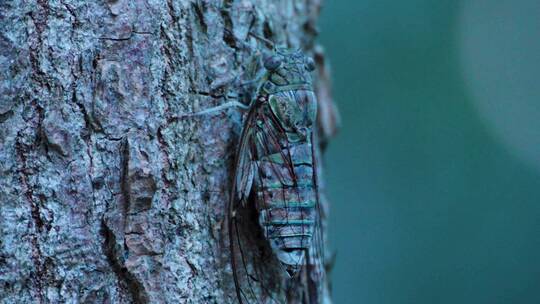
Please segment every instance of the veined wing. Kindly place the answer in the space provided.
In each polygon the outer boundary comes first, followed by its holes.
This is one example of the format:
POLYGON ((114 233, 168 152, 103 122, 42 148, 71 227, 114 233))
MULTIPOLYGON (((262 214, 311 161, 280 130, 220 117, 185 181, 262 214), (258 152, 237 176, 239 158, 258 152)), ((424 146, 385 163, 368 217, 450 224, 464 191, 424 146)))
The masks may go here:
POLYGON ((258 268, 266 265, 262 262, 264 257, 260 256, 259 251, 261 239, 256 237, 253 233, 256 229, 258 223, 250 221, 251 216, 250 212, 256 211, 252 206, 247 206, 246 202, 250 194, 257 168, 253 156, 255 125, 260 105, 254 102, 250 108, 244 123, 235 157, 235 163, 233 183, 230 194, 229 203, 228 227, 229 231, 229 242, 231 257, 231 263, 237 298, 240 303, 249 302, 261 303, 260 294, 270 295, 270 293, 262 282, 265 275, 270 275, 266 271, 258 268))
POLYGON ((254 124, 257 113, 257 104, 254 103, 250 108, 243 126, 237 151, 236 150, 235 159, 234 176, 232 189, 230 199, 230 207, 234 208, 236 203, 240 203, 244 206, 251 189, 255 172, 255 166, 253 162, 253 157, 250 144, 252 144, 254 132, 254 124))

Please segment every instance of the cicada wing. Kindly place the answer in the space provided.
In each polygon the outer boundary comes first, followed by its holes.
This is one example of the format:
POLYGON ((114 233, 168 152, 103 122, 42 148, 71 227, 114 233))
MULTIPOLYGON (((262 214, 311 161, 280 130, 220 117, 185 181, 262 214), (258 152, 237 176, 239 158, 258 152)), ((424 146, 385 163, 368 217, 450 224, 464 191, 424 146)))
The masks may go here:
POLYGON ((252 136, 253 132, 252 127, 252 123, 254 114, 250 112, 244 125, 241 136, 239 147, 236 153, 235 176, 233 183, 233 190, 231 199, 233 199, 237 202, 244 204, 251 191, 255 170, 250 144, 252 141, 252 136))
POLYGON ((240 218, 239 207, 244 205, 251 189, 247 186, 253 184, 248 179, 253 178, 252 165, 251 166, 252 159, 249 145, 252 140, 252 128, 255 115, 255 109, 252 104, 245 121, 243 125, 239 144, 235 154, 235 158, 234 177, 229 199, 229 212, 228 216, 229 242, 231 258, 231 263, 237 296, 241 304, 247 297, 241 287, 239 271, 241 266, 246 269, 246 261, 244 255, 246 251, 242 245, 242 241, 244 237, 240 232, 242 231, 238 220, 240 218), (237 259, 237 255, 240 255, 240 260, 237 259))
POLYGON ((260 232, 257 221, 255 208, 240 207, 237 210, 236 217, 232 218, 230 227, 231 235, 230 239, 232 256, 231 257, 234 278, 237 297, 239 303, 284 303, 278 299, 281 282, 275 280, 281 276, 277 271, 279 268, 271 254, 271 251, 260 232))
MULTIPOLYGON (((256 162, 249 160, 244 160, 239 164, 242 172, 237 175, 236 180, 237 178, 236 184, 237 182, 236 194, 240 203, 244 206, 251 192, 251 189, 253 185, 253 180, 256 174, 256 162)), ((245 156, 246 159, 252 157, 245 156)))
POLYGON ((253 206, 239 204, 235 210, 234 208, 235 215, 230 217, 230 222, 229 229, 230 235, 231 261, 238 303, 283 303, 279 290, 284 290, 281 286, 281 281, 275 279, 282 277, 278 271, 280 267, 276 263, 268 244, 264 238, 258 222, 257 211, 253 206))
POLYGON ((264 246, 268 246, 261 235, 255 232, 260 232, 257 220, 256 209, 252 206, 247 205, 248 199, 251 193, 254 178, 257 178, 258 166, 253 157, 255 126, 257 111, 256 105, 252 105, 247 115, 242 131, 239 145, 236 154, 234 179, 229 201, 229 214, 228 218, 229 242, 231 257, 231 263, 237 296, 239 303, 281 303, 273 298, 271 290, 276 290, 275 283, 271 279, 276 277, 272 270, 276 268, 270 264, 271 259, 270 250, 264 246))
POLYGON ((316 202, 317 219, 313 236, 312 244, 307 253, 307 257, 305 267, 305 276, 307 291, 307 303, 323 303, 329 296, 328 283, 328 279, 326 271, 326 251, 325 247, 326 239, 324 221, 327 215, 327 202, 320 186, 319 173, 321 169, 319 160, 317 136, 313 131, 311 135, 312 153, 312 158, 314 170, 313 181, 316 191, 317 204, 316 202))

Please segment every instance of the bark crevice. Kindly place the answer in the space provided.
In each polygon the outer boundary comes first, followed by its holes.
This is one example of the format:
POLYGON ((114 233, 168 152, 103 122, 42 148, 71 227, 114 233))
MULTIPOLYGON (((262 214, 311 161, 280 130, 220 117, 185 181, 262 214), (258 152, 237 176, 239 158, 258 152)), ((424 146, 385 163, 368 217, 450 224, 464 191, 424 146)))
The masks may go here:
POLYGON ((104 239, 103 246, 103 251, 107 259, 107 261, 111 267, 116 277, 119 286, 122 286, 126 293, 128 293, 134 304, 135 303, 148 303, 148 295, 144 292, 144 288, 140 282, 133 276, 118 258, 122 253, 117 250, 118 245, 116 237, 112 230, 109 229, 105 221, 102 221, 101 230, 104 239))

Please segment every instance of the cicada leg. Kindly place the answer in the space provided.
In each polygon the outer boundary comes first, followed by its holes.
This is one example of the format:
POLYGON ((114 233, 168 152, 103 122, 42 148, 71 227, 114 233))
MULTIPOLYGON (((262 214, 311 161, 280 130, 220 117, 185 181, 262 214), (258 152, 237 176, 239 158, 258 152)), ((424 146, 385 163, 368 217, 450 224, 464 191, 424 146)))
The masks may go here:
POLYGON ((181 118, 190 117, 194 117, 206 115, 212 115, 228 109, 231 108, 237 108, 241 110, 242 111, 247 111, 249 108, 249 106, 242 103, 236 100, 233 100, 214 107, 207 108, 200 111, 193 112, 189 113, 181 113, 171 118, 171 120, 175 120, 181 118))
POLYGON ((236 107, 244 111, 249 109, 249 106, 246 105, 238 101, 234 100, 235 101, 231 101, 221 104, 221 105, 209 108, 196 112, 184 114, 186 116, 196 116, 212 114, 226 110, 226 109, 236 107))

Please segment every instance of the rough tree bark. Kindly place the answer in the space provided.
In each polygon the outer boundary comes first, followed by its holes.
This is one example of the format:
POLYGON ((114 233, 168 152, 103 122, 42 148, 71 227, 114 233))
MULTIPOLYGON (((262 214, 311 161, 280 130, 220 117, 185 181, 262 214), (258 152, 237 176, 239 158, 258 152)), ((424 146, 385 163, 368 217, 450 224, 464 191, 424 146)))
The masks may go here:
POLYGON ((238 40, 262 49, 262 44, 248 35, 249 31, 277 42, 300 47, 318 58, 320 76, 317 85, 321 105, 322 137, 332 134, 334 117, 322 55, 314 44, 315 24, 320 8, 319 0, 288 1, 256 0, 189 1, 127 0, 92 1, 74 0, 5 0, 0 4, 0 303, 235 303, 235 295, 229 262, 225 218, 233 155, 241 126, 242 113, 234 108, 213 115, 182 117, 181 113, 195 112, 227 102, 225 96, 236 96, 235 80, 242 74, 249 52, 238 40))

